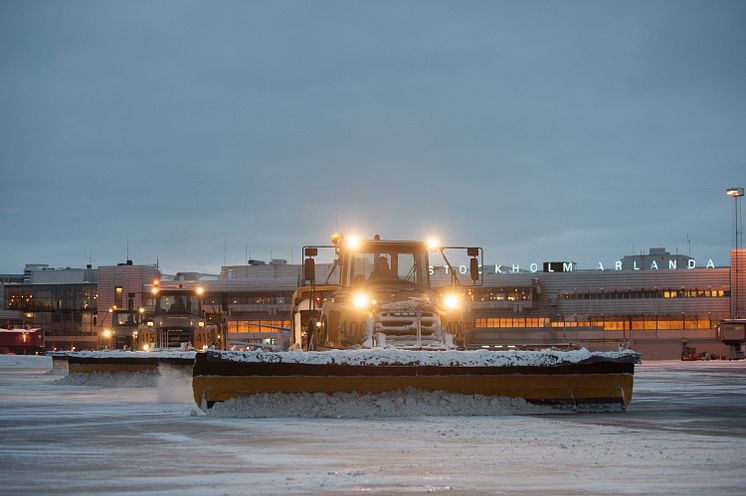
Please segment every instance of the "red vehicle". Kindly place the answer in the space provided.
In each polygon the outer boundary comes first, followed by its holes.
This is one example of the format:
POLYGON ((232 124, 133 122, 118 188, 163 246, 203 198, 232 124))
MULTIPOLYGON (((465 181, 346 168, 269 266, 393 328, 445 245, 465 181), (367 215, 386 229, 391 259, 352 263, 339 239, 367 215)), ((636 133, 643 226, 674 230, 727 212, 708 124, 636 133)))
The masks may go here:
POLYGON ((681 359, 683 361, 696 361, 719 360, 723 360, 727 358, 717 353, 705 352, 697 353, 696 348, 692 347, 684 346, 682 350, 681 359))
POLYGON ((45 349, 45 337, 43 329, 38 328, 34 329, 0 329, 0 353, 29 354, 42 353, 45 349))
POLYGON ((681 355, 681 361, 697 361, 702 359, 699 353, 697 353, 696 348, 692 347, 683 347, 681 355))

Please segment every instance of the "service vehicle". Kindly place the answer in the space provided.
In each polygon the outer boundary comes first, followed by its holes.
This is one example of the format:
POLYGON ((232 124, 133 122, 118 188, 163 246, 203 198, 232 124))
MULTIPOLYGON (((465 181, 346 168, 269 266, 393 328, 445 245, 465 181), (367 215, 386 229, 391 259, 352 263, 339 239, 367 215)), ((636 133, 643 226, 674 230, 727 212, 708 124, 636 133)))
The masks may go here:
POLYGON ((442 248, 427 242, 384 240, 377 235, 369 240, 346 239, 335 233, 332 246, 304 246, 303 283, 293 297, 291 326, 295 340, 292 352, 235 352, 207 351, 196 355, 192 380, 195 402, 206 410, 217 402, 254 394, 339 393, 375 394, 408 389, 475 395, 518 397, 530 402, 606 411, 624 408, 631 401, 634 366, 640 355, 630 350, 602 353, 579 350, 567 352, 556 350, 528 351, 464 351, 469 334, 465 332, 464 303, 467 286, 481 284, 482 249, 477 247, 442 248), (440 253, 450 269, 451 284, 437 293, 431 287, 429 253, 440 253), (315 260, 321 250, 333 250, 335 257, 331 274, 323 284, 316 283, 315 260), (462 282, 457 274, 466 275, 450 265, 448 252, 457 249, 468 256, 468 280, 462 282))

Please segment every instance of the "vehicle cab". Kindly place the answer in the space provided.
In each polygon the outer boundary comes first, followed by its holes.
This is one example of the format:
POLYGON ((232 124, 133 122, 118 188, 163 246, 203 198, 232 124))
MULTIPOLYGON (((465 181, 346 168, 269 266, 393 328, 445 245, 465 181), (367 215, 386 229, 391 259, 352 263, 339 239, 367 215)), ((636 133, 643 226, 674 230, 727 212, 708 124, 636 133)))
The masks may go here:
MULTIPOLYGON (((382 240, 376 235, 372 240, 337 239, 334 245, 336 255, 334 276, 327 283, 335 282, 337 289, 326 296, 306 331, 305 349, 336 349, 386 347, 421 349, 447 349, 463 346, 463 314, 461 310, 462 292, 456 284, 451 292, 445 292, 439 297, 430 285, 430 252, 437 249, 423 241, 404 241, 382 240)), ((312 286, 315 282, 313 256, 318 255, 318 247, 306 247, 305 278, 312 286)), ((479 278, 477 257, 482 251, 478 248, 465 248, 474 257, 475 282, 479 278)))
POLYGON ((140 323, 142 313, 133 309, 112 309, 111 314, 111 347, 115 349, 126 350, 131 349, 135 346, 134 343, 137 333, 137 328, 140 323))
POLYGON ((156 348, 192 348, 200 350, 213 346, 220 349, 224 348, 224 333, 217 324, 207 322, 202 307, 202 288, 162 288, 158 285, 153 285, 154 303, 154 312, 144 323, 138 331, 139 349, 146 351, 156 348))

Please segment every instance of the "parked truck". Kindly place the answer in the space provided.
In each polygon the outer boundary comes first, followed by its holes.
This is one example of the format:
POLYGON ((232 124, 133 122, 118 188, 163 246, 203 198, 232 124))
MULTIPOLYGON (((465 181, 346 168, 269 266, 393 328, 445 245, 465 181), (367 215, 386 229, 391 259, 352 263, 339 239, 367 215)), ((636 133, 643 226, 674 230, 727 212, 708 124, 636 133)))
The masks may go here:
POLYGON ((220 315, 207 318, 202 303, 203 289, 199 287, 193 288, 161 288, 159 284, 154 283, 153 290, 155 303, 152 315, 147 316, 137 328, 135 336, 135 349, 143 351, 158 349, 194 349, 200 351, 210 348, 217 349, 225 349, 226 335, 225 321, 220 315))

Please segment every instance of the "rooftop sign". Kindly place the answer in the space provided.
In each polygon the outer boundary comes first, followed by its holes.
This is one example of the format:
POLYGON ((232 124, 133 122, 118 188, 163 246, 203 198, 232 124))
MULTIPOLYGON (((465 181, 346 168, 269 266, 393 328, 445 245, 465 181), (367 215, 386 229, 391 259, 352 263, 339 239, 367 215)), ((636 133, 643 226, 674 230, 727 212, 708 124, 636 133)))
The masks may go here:
MULTIPOLYGON (((698 268, 714 269, 715 265, 712 259, 708 259, 704 265, 700 264, 698 265, 695 259, 689 259, 686 264, 679 264, 677 260, 670 259, 667 264, 659 263, 653 259, 649 266, 641 267, 636 260, 628 271, 651 270, 690 270, 698 268)), ((545 262, 542 267, 544 272, 552 273, 555 272, 573 272, 576 270, 575 263, 571 262, 545 262)), ((489 272, 496 274, 514 274, 521 273, 521 266, 517 264, 506 265, 500 264, 486 266, 489 272)), ((618 260, 608 267, 603 264, 603 262, 598 262, 595 270, 600 271, 622 271, 622 261, 618 260)), ((453 266, 453 270, 463 275, 468 273, 468 267, 465 265, 453 266)), ((528 265, 527 270, 531 273, 535 273, 539 272, 539 264, 534 262, 528 265)), ((442 266, 437 266, 438 271, 443 270, 447 275, 451 270, 447 264, 442 266)), ((435 274, 436 266, 430 266, 429 271, 430 275, 435 274)), ((483 273, 481 265, 479 274, 483 273)), ((523 272, 527 272, 525 266, 523 272)))

